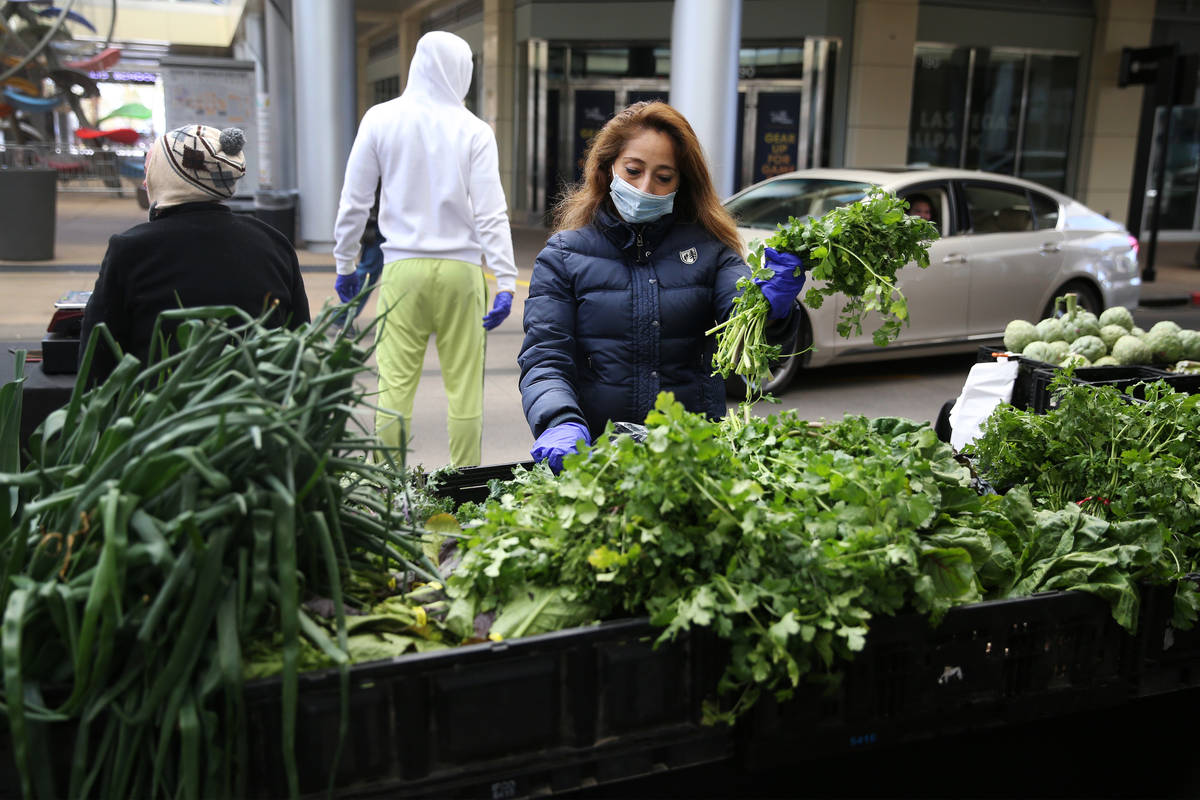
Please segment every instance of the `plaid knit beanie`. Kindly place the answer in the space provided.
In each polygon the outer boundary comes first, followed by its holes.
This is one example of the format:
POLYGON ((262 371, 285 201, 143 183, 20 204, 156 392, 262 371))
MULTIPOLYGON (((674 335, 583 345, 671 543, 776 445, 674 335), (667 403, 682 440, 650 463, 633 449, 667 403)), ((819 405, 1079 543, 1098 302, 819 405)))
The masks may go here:
POLYGON ((244 132, 236 128, 220 130, 210 126, 192 124, 167 132, 155 143, 148 155, 146 163, 146 183, 149 201, 160 208, 189 202, 223 200, 232 197, 237 181, 245 175, 244 132))

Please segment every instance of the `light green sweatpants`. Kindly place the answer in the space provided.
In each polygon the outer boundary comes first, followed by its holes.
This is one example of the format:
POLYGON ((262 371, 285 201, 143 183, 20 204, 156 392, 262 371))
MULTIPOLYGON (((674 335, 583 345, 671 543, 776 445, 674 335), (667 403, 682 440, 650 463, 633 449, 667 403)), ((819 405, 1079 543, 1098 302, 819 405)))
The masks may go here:
POLYGON ((379 374, 379 407, 403 415, 403 430, 395 414, 377 410, 375 423, 377 436, 389 446, 402 446, 402 432, 411 430, 413 406, 430 335, 434 335, 448 402, 449 451, 453 466, 478 466, 481 458, 483 378, 486 333, 482 325, 487 291, 481 266, 451 259, 401 259, 385 265, 380 279, 377 313, 386 314, 377 334, 376 356, 379 374))

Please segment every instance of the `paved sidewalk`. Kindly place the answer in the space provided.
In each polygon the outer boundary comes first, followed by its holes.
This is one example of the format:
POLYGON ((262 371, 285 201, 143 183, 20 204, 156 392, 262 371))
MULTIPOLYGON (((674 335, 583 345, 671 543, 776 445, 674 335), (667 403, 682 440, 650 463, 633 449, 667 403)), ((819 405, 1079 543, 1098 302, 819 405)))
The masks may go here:
MULTIPOLYGON (((54 301, 68 291, 91 289, 111 236, 147 220, 147 212, 131 197, 78 193, 58 193, 54 259, 31 261, 0 260, 0 340, 40 338, 54 301)), ((313 314, 327 302, 336 302, 333 286, 334 259, 331 253, 299 249, 297 254, 313 314)), ((527 286, 529 272, 536 256, 545 242, 547 232, 544 228, 513 226, 514 244, 522 289, 527 286)), ((515 308, 513 318, 520 319, 515 308)))

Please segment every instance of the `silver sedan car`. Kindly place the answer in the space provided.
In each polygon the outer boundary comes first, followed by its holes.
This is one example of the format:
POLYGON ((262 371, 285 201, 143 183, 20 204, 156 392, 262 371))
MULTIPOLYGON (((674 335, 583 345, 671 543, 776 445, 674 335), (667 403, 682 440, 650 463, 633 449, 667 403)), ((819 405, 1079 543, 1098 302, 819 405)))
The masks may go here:
POLYGON ((781 360, 765 390, 775 393, 783 391, 802 367, 948 353, 974 349, 981 342, 1000 338, 1009 320, 1024 319, 1034 323, 1054 312, 1054 298, 1075 291, 1082 306, 1097 313, 1109 306, 1137 307, 1141 283, 1137 256, 1138 242, 1125 228, 1067 196, 1023 179, 985 172, 935 168, 873 169, 827 168, 786 173, 747 187, 725 202, 747 244, 765 239, 790 217, 819 216, 836 207, 860 199, 875 185, 910 201, 909 213, 927 214, 942 234, 930 247, 930 267, 921 270, 911 263, 897 274, 899 288, 907 298, 910 320, 893 343, 879 348, 870 337, 877 324, 867 318, 862 334, 845 340, 836 331, 837 315, 846 298, 831 297, 817 310, 805 308, 792 351, 806 353, 781 360))

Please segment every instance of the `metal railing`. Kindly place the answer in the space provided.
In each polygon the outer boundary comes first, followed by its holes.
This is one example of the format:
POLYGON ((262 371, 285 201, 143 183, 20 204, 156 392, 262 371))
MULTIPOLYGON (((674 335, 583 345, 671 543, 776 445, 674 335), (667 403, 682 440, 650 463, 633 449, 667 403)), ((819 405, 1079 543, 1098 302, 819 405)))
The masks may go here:
POLYGON ((122 196, 135 196, 144 178, 144 151, 137 149, 95 149, 50 143, 33 143, 21 145, 0 144, 0 169, 52 168, 57 171, 58 191, 107 193, 122 196))

